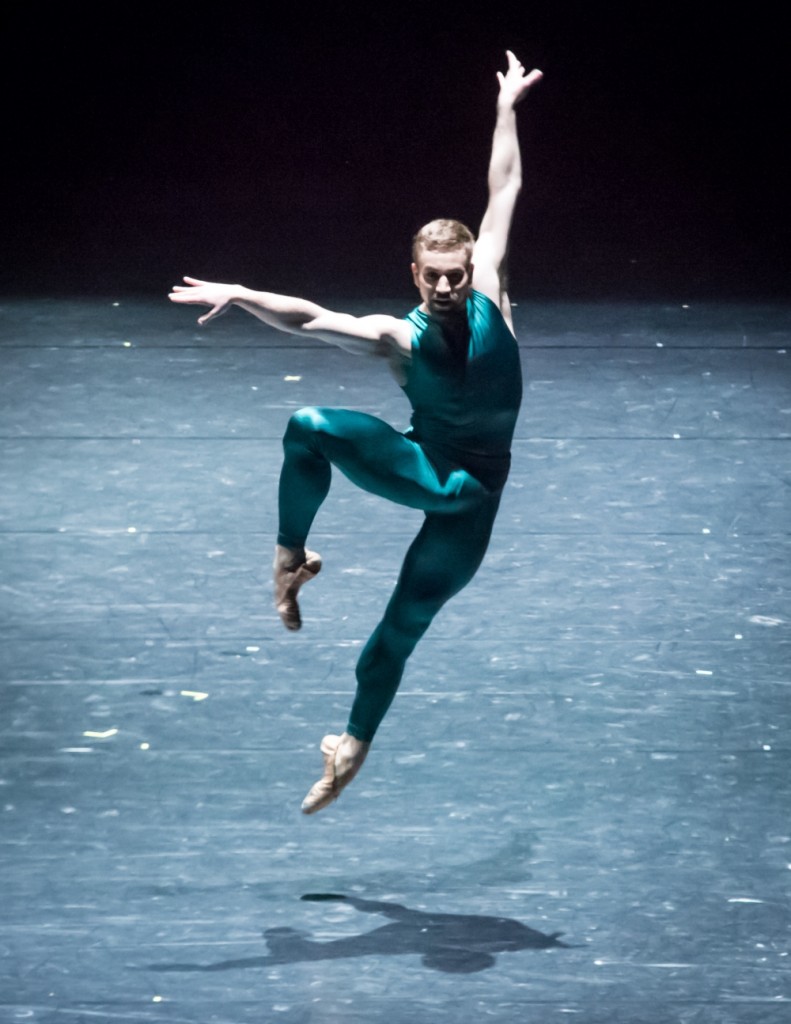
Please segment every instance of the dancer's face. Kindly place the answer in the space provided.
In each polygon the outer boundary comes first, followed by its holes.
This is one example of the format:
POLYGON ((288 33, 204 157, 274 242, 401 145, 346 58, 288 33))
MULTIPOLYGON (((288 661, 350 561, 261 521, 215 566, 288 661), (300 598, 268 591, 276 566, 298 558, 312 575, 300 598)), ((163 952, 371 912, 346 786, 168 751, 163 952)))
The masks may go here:
POLYGON ((472 267, 470 257, 464 248, 447 251, 437 251, 421 249, 417 262, 412 264, 412 269, 414 282, 420 293, 426 311, 439 318, 456 315, 464 310, 467 299, 471 291, 472 267))

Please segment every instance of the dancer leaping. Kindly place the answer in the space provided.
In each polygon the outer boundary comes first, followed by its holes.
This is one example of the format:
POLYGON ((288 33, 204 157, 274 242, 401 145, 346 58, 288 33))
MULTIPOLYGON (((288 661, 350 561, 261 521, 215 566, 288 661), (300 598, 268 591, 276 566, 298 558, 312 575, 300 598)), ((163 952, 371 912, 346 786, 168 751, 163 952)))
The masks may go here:
POLYGON ((505 73, 498 72, 499 91, 488 178, 489 202, 476 240, 468 228, 456 220, 438 219, 422 227, 413 240, 411 271, 422 302, 402 320, 386 315, 355 316, 334 312, 302 299, 184 277, 185 285, 173 287, 171 301, 211 306, 198 322, 204 324, 236 305, 281 331, 317 338, 352 352, 374 354, 387 360, 413 409, 410 427, 404 435, 370 414, 340 409, 311 407, 299 410, 290 419, 283 442, 285 455, 279 485, 279 526, 274 565, 275 604, 284 626, 291 631, 302 627, 297 592, 321 570, 321 557, 306 547, 310 526, 329 490, 332 464, 360 488, 425 513, 423 525, 408 551, 384 616, 365 646, 356 668, 357 689, 345 733, 323 738, 324 775, 309 791, 301 807, 307 815, 326 807, 357 774, 400 683, 407 659, 443 604, 471 581, 484 556, 510 465, 510 448, 522 393, 519 355, 514 336, 505 276, 510 226, 522 179, 515 107, 542 75, 537 69, 528 73, 510 50, 505 73))

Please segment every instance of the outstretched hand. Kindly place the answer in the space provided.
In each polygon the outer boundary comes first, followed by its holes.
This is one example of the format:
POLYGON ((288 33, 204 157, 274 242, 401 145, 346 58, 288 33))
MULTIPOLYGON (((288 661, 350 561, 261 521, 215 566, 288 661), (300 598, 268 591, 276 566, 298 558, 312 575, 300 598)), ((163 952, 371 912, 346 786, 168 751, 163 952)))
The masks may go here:
POLYGON ((171 301, 178 303, 207 305, 212 307, 209 312, 198 318, 198 323, 202 325, 226 312, 232 304, 234 290, 234 286, 230 285, 203 281, 186 276, 183 279, 186 285, 175 285, 168 296, 171 301))
POLYGON ((525 96, 532 86, 542 79, 543 73, 537 69, 533 69, 528 73, 513 52, 506 51, 508 66, 506 73, 497 72, 497 76, 500 87, 498 102, 513 107, 525 96))

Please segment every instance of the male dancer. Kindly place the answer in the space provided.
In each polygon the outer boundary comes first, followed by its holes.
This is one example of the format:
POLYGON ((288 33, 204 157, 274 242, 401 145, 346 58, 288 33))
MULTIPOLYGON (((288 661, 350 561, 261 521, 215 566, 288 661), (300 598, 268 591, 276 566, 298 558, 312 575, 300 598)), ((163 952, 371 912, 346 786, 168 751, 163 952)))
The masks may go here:
POLYGON ((356 669, 357 690, 345 733, 323 738, 324 776, 311 789, 302 804, 303 813, 312 814, 331 803, 360 770, 378 727, 396 693, 407 659, 443 604, 471 580, 484 556, 510 464, 510 447, 521 398, 520 366, 505 279, 508 238, 522 174, 514 107, 543 75, 537 69, 528 73, 509 50, 506 73, 498 72, 497 112, 488 177, 489 199, 477 241, 465 226, 454 220, 435 220, 423 227, 414 238, 412 273, 422 301, 404 320, 382 314, 360 317, 330 311, 306 300, 189 278, 169 294, 172 302, 204 304, 212 308, 197 321, 202 325, 236 305, 282 331, 315 337, 355 353, 385 357, 414 409, 410 429, 403 435, 372 415, 346 410, 307 407, 292 415, 284 439, 284 459, 279 488, 279 526, 274 565, 275 604, 284 626, 293 631, 302 627, 297 592, 321 570, 321 557, 305 547, 310 526, 329 489, 332 464, 361 488, 426 513, 423 526, 410 547, 383 618, 363 650, 356 669))

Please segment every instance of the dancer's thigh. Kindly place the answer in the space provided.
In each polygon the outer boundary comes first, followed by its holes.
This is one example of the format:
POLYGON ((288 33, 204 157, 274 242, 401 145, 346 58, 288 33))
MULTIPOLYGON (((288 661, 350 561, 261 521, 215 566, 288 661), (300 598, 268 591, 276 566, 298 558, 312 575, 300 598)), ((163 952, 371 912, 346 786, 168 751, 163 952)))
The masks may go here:
POLYGON ((400 504, 429 511, 442 512, 455 507, 462 507, 486 493, 482 485, 462 469, 453 469, 441 474, 420 446, 377 417, 353 410, 319 408, 304 411, 312 417, 312 428, 317 445, 326 458, 359 487, 400 504))

